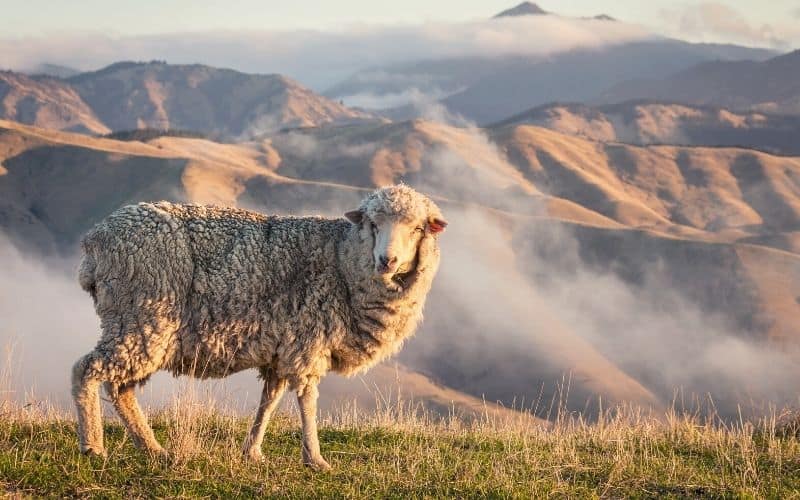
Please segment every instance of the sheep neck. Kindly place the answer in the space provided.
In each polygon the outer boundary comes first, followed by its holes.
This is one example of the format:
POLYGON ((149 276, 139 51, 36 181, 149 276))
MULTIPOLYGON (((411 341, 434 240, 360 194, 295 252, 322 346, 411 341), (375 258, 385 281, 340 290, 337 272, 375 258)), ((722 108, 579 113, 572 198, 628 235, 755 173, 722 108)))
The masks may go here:
POLYGON ((430 286, 429 280, 414 280, 412 285, 401 290, 392 290, 379 280, 375 279, 371 246, 360 226, 354 226, 349 229, 338 248, 339 268, 346 286, 352 318, 350 332, 342 337, 333 350, 332 368, 336 371, 347 374, 363 370, 394 353, 402 346, 402 342, 413 333, 420 319, 425 296, 430 286))

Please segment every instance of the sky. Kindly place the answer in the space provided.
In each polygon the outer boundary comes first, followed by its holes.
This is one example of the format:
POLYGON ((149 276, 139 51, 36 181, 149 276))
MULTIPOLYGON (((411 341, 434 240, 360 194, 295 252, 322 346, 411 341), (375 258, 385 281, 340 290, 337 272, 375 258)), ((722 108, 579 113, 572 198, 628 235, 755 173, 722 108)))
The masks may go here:
MULTIPOLYGON (((3 15, 0 19, 0 33, 6 36, 48 35, 57 32, 88 31, 119 35, 142 35, 173 32, 217 30, 253 30, 336 29, 358 23, 381 24, 470 21, 485 18, 516 4, 516 0, 405 0, 401 2, 376 2, 372 0, 307 0, 296 2, 252 0, 229 0, 224 2, 204 0, 142 0, 113 3, 113 9, 107 0, 83 0, 76 2, 45 0, 1 0, 3 15)), ((658 32, 687 31, 697 31, 692 36, 699 37, 703 28, 690 29, 692 13, 705 11, 705 15, 727 24, 729 30, 769 30, 785 24, 800 24, 800 0, 760 0, 687 1, 683 2, 660 0, 645 2, 638 0, 597 1, 593 0, 543 0, 537 3, 546 10, 569 16, 586 16, 604 13, 628 22, 641 24, 658 32)))
POLYGON ((205 0, 141 0, 110 5, 106 0, 83 0, 76 2, 33 0, 0 0, 0 69, 35 71, 40 63, 54 63, 82 71, 95 70, 120 60, 162 60, 176 64, 199 63, 254 73, 282 73, 320 92, 359 71, 415 61, 477 56, 492 57, 514 54, 538 56, 578 48, 601 47, 664 35, 693 42, 720 42, 788 51, 800 47, 800 0, 726 0, 704 1, 624 0, 600 2, 585 0, 542 0, 539 6, 558 15, 492 20, 491 16, 518 3, 514 0, 406 0, 392 3, 358 0, 283 2, 248 0, 209 1, 205 0), (622 21, 617 23, 580 19, 603 13, 622 21))

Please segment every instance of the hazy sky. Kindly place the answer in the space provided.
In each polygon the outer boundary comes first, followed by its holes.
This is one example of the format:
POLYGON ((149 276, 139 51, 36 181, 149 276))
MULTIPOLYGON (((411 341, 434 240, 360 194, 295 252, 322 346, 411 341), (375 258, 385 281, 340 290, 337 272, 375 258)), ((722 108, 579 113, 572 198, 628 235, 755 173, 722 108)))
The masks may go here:
POLYGON ((82 71, 93 70, 121 60, 165 60, 171 63, 199 63, 258 73, 283 73, 320 92, 360 70, 413 61, 472 56, 494 57, 509 54, 541 55, 581 47, 599 47, 662 35, 697 42, 723 42, 788 51, 800 47, 800 0, 734 0, 685 2, 626 0, 595 2, 587 0, 541 1, 541 7, 562 16, 533 16, 497 21, 488 19, 494 14, 519 3, 513 0, 405 0, 391 3, 360 0, 275 2, 254 0, 209 1, 205 0, 140 0, 123 4, 97 0, 0 0, 0 69, 31 70, 43 62, 65 65, 82 71), (617 23, 581 20, 580 17, 605 13, 625 22, 617 23))
MULTIPOLYGON (((74 2, 47 0, 1 0, 3 15, 0 19, 0 33, 6 36, 46 35, 55 32, 90 31, 121 35, 136 35, 183 31, 258 29, 331 29, 356 23, 417 23, 431 21, 466 21, 484 18, 516 4, 517 0, 405 0, 397 2, 376 2, 372 0, 306 0, 293 2, 253 0, 142 0, 110 3, 106 0, 82 0, 74 2)), ((682 30, 689 38, 702 38, 704 31, 716 31, 715 37, 725 42, 725 31, 756 34, 772 30, 780 32, 782 25, 800 24, 800 0, 759 0, 685 1, 653 0, 649 2, 638 0, 593 1, 589 0, 543 0, 538 2, 544 9, 566 15, 580 16, 604 13, 629 22, 640 23, 658 32, 674 34, 682 30)))

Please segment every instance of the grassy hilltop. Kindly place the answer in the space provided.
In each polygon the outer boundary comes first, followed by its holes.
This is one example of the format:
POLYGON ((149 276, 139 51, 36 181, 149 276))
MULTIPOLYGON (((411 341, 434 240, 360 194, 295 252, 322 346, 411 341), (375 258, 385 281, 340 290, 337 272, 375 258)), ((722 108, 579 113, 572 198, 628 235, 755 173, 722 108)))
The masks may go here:
POLYGON ((159 438, 173 454, 167 459, 152 458, 134 448, 120 424, 109 418, 106 427, 108 458, 90 458, 79 455, 73 419, 32 407, 22 408, 0 403, 0 492, 13 497, 289 497, 521 497, 781 497, 800 497, 800 443, 795 434, 780 431, 777 417, 756 424, 720 425, 685 417, 657 418, 626 410, 590 425, 577 418, 562 418, 547 429, 531 420, 465 422, 454 418, 436 422, 410 410, 387 409, 369 417, 345 411, 324 418, 320 435, 324 453, 335 470, 317 474, 300 465, 300 431, 295 415, 281 414, 271 423, 265 439, 266 462, 254 465, 241 459, 239 450, 249 422, 202 404, 183 402, 159 413, 152 420, 159 438))

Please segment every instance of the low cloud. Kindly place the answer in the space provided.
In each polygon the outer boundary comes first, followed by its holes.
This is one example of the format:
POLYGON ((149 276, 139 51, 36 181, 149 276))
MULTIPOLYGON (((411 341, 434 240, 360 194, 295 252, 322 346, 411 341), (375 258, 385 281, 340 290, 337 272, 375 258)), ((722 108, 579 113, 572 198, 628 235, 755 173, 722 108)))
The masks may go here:
POLYGON ((707 42, 730 42, 782 49, 787 49, 793 44, 800 40, 800 30, 797 26, 777 23, 767 24, 759 24, 752 22, 731 6, 716 2, 706 2, 678 9, 668 9, 662 10, 662 16, 673 25, 673 30, 679 35, 695 40, 707 42))
POLYGON ((6 68, 24 70, 45 62, 60 64, 83 70, 92 70, 120 60, 166 60, 171 63, 200 63, 252 72, 286 74, 320 91, 361 69, 416 60, 432 60, 448 57, 490 57, 521 54, 542 55, 579 47, 597 47, 649 37, 647 30, 634 25, 550 16, 538 16, 457 23, 432 22, 416 25, 354 25, 335 31, 226 31, 179 33, 141 36, 114 36, 98 33, 73 33, 0 39, 0 60, 6 68))
POLYGON ((413 105, 418 102, 425 101, 436 102, 462 89, 456 89, 449 91, 437 87, 427 88, 424 91, 416 87, 413 87, 408 89, 397 92, 390 92, 381 94, 370 92, 349 95, 345 95, 337 97, 345 105, 351 107, 358 107, 373 110, 384 110, 394 108, 398 108, 402 106, 413 105))
MULTIPOLYGON (((587 256, 603 239, 585 228, 542 217, 513 217, 459 203, 442 203, 450 224, 442 239, 442 267, 432 290, 421 330, 399 355, 403 363, 453 388, 493 401, 529 406, 539 396, 546 407, 560 380, 572 378, 568 408, 580 410, 601 394, 604 401, 628 401, 669 407, 674 391, 681 390, 689 397, 710 395, 723 416, 736 418, 741 404, 745 413, 755 413, 766 404, 796 404, 800 372, 796 349, 782 351, 764 340, 753 339, 721 311, 708 311, 672 277, 693 259, 669 260, 668 253, 619 253, 624 266, 641 268, 641 279, 624 278, 620 268, 587 256)), ((65 261, 43 261, 0 242, 0 319, 0 346, 18 340, 16 388, 23 392, 31 389, 67 404, 69 365, 93 346, 99 333, 90 298, 78 288, 74 278, 75 258, 65 261)), ((432 104, 423 114, 464 128, 447 130, 433 125, 432 136, 448 139, 424 144, 420 155, 421 171, 409 176, 422 191, 451 199, 490 206, 519 214, 547 210, 540 200, 502 150, 480 129, 432 104)), ((316 165, 366 165, 382 144, 332 138, 323 140, 308 133, 294 131, 271 138, 287 162, 297 159, 296 168, 314 169, 316 165)), ((236 407, 256 404, 259 387, 252 370, 222 381, 202 382, 236 407)), ((291 213, 319 213, 336 216, 354 205, 358 193, 341 191, 341 195, 327 200, 308 199, 291 207, 291 213)), ((162 372, 145 389, 145 401, 158 402, 167 399, 177 384, 162 372)), ((328 392, 349 398, 358 381, 349 381, 328 392)), ((664 239, 664 245, 682 245, 679 240, 664 239)), ((713 279, 712 269, 697 271, 713 279)), ((725 280, 718 287, 731 287, 725 280)))
MULTIPOLYGON (((590 266, 583 253, 599 242, 581 235, 579 227, 552 220, 500 220, 481 209, 450 206, 445 212, 451 224, 442 239, 442 267, 434 287, 421 333, 399 356, 409 365, 458 389, 509 405, 541 396, 547 404, 562 377, 573 377, 572 392, 566 402, 570 409, 586 408, 587 400, 629 401, 659 408, 669 407, 676 392, 687 398, 675 406, 694 409, 696 405, 713 401, 714 411, 727 418, 761 413, 767 404, 797 405, 796 388, 800 380, 800 367, 795 363, 797 348, 784 351, 768 343, 754 340, 733 324, 732 318, 702 308, 673 283, 671 275, 679 263, 656 260, 643 267, 640 283, 629 282, 611 270, 590 266)), ((428 174, 419 187, 423 192, 442 192, 451 199, 468 200, 517 213, 529 212, 528 197, 512 197, 501 180, 516 169, 481 128, 462 120, 440 115, 438 121, 463 127, 459 151, 470 151, 469 159, 434 145, 424 157, 428 174), (480 164, 494 165, 480 181, 466 174, 480 164)), ((437 108, 431 107, 428 116, 437 115, 437 108)))
MULTIPOLYGON (((71 409, 70 376, 73 363, 92 350, 100 336, 100 326, 90 296, 79 288, 76 276, 78 255, 61 258, 44 257, 33 250, 16 246, 0 232, 0 362, 0 405, 7 400, 44 409, 54 407, 60 410, 71 409)), ((163 371, 156 373, 138 393, 144 406, 163 408, 176 399, 201 401, 207 405, 212 404, 223 410, 250 415, 259 400, 262 384, 252 369, 221 379, 201 380, 185 377, 175 378, 163 371)), ((398 390, 397 384, 379 377, 364 376, 349 380, 337 375, 331 375, 322 384, 321 408, 325 411, 357 403, 364 409, 371 409, 379 393, 398 390)), ((294 398, 286 397, 283 402, 284 409, 295 407, 294 398)), ((106 404, 106 416, 115 414, 106 404)))

